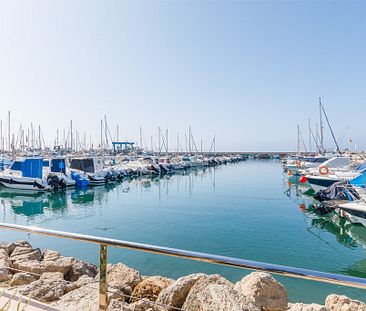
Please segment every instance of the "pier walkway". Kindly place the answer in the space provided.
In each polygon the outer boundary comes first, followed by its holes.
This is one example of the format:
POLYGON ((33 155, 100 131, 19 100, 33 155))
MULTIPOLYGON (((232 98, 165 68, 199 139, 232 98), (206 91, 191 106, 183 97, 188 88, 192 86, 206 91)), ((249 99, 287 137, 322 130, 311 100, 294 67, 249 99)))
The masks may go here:
POLYGON ((9 307, 4 310, 11 311, 19 311, 23 310, 28 311, 60 311, 60 310, 32 299, 28 301, 28 297, 22 297, 20 307, 18 307, 19 299, 19 295, 11 291, 7 290, 2 291, 0 288, 0 310, 6 306, 9 307))

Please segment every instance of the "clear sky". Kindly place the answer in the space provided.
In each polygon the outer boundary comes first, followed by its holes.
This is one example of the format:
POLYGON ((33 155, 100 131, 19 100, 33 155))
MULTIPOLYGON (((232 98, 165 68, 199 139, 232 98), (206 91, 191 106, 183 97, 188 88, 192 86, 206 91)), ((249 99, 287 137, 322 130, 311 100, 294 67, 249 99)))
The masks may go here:
MULTIPOLYGON (((140 124, 146 141, 150 146, 150 135, 157 141, 158 127, 169 130, 171 147, 176 149, 176 136, 179 131, 182 142, 190 124, 197 146, 202 138, 204 149, 209 148, 214 132, 219 150, 296 150, 296 125, 300 124, 307 143, 307 119, 311 117, 313 128, 318 120, 317 98, 321 95, 337 137, 344 136, 341 146, 346 147, 350 136, 359 149, 366 149, 365 105, 366 101, 366 1, 279 2, 235 1, 65 1, 12 1, 0 1, 0 119, 5 120, 8 109, 12 111, 12 128, 15 133, 20 123, 26 128, 32 123, 41 125, 46 141, 53 141, 57 130, 66 127, 71 118, 79 131, 92 133, 95 141, 99 140, 100 119, 106 114, 112 134, 119 123, 120 137, 138 141, 140 124)), ((330 132, 326 130, 328 146, 332 147, 330 132)))

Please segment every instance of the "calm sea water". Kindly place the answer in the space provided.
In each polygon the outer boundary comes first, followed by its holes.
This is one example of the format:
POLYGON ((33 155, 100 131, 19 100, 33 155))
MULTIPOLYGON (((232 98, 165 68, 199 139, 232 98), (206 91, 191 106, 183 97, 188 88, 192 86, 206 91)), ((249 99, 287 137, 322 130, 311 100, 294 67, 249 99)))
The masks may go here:
MULTIPOLYGON (((97 187, 85 192, 74 190, 63 193, 28 196, 11 193, 5 189, 0 190, 0 221, 19 224, 35 225, 48 228, 192 250, 336 273, 366 277, 366 229, 360 226, 351 226, 338 221, 326 221, 326 217, 320 218, 307 209, 312 199, 296 195, 295 189, 285 194, 288 185, 283 175, 280 162, 275 160, 250 160, 245 162, 190 172, 183 174, 151 179, 147 178, 125 181, 119 184, 97 187)), ((109 262, 123 262, 147 275, 163 275, 176 278, 183 275, 196 272, 220 273, 235 283, 250 271, 126 250, 109 248, 109 262)), ((314 302, 323 303, 326 296, 331 293, 345 294, 357 299, 366 300, 366 291, 282 277, 275 277, 287 286, 290 301, 314 302)), ((13 241, 17 239, 27 239, 35 247, 56 249, 67 255, 98 263, 98 246, 78 242, 0 230, 2 241, 13 241)))

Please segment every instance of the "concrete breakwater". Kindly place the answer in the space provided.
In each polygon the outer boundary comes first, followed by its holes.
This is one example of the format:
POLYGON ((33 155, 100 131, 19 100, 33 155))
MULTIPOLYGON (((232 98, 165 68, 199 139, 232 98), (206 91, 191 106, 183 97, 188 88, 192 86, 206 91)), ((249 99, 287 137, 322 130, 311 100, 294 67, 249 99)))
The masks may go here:
MULTIPOLYGON (((198 311, 286 311, 329 311, 342 310, 357 311, 366 310, 366 304, 360 301, 353 300, 345 296, 331 295, 326 298, 324 305, 295 303, 288 303, 287 293, 285 287, 267 273, 259 272, 254 272, 246 276, 240 281, 234 284, 219 275, 193 274, 182 277, 176 280, 160 276, 143 276, 137 271, 121 263, 109 265, 107 278, 108 290, 109 311, 171 311, 175 310, 198 311)), ((98 284, 99 276, 97 266, 71 257, 63 257, 58 251, 34 249, 27 241, 19 241, 15 243, 0 243, 0 283, 3 288, 14 289, 23 295, 47 303, 60 310, 74 311, 98 311, 98 284)))

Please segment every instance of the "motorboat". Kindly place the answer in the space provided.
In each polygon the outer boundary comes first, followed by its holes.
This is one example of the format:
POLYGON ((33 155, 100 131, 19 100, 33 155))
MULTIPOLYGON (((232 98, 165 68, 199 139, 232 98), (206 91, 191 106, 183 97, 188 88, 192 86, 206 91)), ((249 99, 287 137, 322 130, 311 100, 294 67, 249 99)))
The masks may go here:
POLYGON ((10 168, 4 170, 0 172, 0 183, 7 188, 16 189, 20 191, 48 191, 53 189, 43 178, 43 158, 22 158, 13 162, 10 168))

